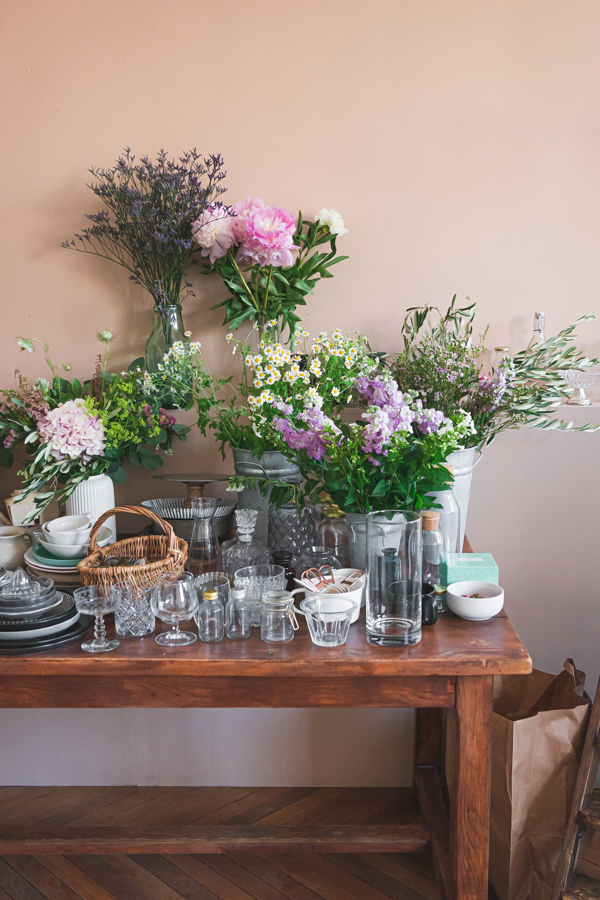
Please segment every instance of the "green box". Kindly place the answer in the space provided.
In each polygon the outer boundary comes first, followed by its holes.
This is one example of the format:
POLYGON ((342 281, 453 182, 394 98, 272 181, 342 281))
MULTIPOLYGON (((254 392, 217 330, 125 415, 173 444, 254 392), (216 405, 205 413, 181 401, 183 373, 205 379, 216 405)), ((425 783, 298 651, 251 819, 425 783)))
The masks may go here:
POLYGON ((446 585, 464 581, 482 581, 498 585, 499 581, 499 567, 490 553, 448 553, 446 558, 445 571, 441 574, 446 576, 445 581, 446 585))

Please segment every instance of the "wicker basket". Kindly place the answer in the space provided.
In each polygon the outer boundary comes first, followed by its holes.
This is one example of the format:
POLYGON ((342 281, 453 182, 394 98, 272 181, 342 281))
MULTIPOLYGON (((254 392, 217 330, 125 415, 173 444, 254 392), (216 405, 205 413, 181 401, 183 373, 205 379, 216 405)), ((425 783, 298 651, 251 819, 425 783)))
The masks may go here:
POLYGON ((108 587, 122 581, 129 581, 138 589, 146 589, 153 586, 160 575, 182 572, 188 555, 186 542, 175 535, 171 526, 150 510, 135 506, 125 506, 112 509, 103 514, 95 523, 91 532, 87 556, 77 566, 83 585, 100 585, 108 587), (166 534, 133 537, 118 541, 103 548, 99 548, 96 543, 97 534, 103 523, 117 513, 130 513, 143 515, 161 527, 166 534), (99 563, 108 556, 126 556, 145 557, 150 560, 147 564, 135 566, 119 566, 100 568, 99 563))

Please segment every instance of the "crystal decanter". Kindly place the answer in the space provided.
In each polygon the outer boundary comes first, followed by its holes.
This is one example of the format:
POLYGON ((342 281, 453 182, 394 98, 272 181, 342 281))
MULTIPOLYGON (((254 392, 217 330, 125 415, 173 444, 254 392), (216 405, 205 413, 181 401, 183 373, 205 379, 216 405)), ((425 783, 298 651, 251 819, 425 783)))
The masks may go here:
POLYGON ((230 545, 222 548, 222 557, 223 571, 228 575, 235 575, 236 571, 247 566, 262 565, 267 565, 272 562, 271 553, 266 547, 254 539, 254 535, 258 514, 257 510, 249 509, 237 509, 235 513, 237 532, 237 537, 231 542, 226 542, 230 545))

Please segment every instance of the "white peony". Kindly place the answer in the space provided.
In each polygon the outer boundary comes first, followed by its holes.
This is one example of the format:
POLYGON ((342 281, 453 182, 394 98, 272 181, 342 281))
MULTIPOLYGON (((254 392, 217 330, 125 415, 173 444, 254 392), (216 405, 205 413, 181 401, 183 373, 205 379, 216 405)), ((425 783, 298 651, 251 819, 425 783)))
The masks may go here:
POLYGON ((343 219, 339 213, 332 209, 323 208, 317 213, 316 218, 321 224, 329 227, 330 233, 338 235, 343 235, 348 233, 348 229, 345 228, 343 219))

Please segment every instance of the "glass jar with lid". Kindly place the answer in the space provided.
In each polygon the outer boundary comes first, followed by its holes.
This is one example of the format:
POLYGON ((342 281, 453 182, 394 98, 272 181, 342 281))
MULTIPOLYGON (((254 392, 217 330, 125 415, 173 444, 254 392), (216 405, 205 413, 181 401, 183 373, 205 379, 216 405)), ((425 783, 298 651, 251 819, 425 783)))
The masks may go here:
POLYGON ((322 506, 321 515, 321 520, 317 535, 318 544, 327 548, 335 555, 343 568, 351 566, 348 529, 345 514, 336 504, 322 506))
POLYGON ((295 569, 296 577, 300 578, 303 572, 309 569, 319 569, 324 566, 329 566, 333 569, 343 568, 339 560, 330 548, 322 545, 314 545, 301 555, 296 564, 295 569))
POLYGON ((295 612, 293 596, 290 591, 268 591, 262 595, 260 606, 261 612, 261 640, 270 643, 288 643, 293 639, 295 631, 299 628, 295 612))

